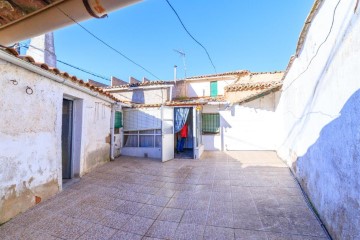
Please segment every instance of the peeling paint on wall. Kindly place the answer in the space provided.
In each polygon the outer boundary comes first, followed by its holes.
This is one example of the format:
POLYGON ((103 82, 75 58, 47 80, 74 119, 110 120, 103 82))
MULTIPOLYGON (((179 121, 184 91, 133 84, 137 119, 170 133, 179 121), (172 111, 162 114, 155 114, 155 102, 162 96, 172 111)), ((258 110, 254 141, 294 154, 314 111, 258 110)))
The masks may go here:
POLYGON ((37 202, 42 201, 55 194, 62 188, 62 152, 61 148, 62 114, 62 103, 64 96, 82 104, 75 104, 75 119, 78 136, 73 142, 77 153, 73 160, 74 168, 78 169, 73 175, 82 175, 100 164, 109 160, 110 145, 104 140, 110 133, 110 124, 111 108, 108 102, 79 91, 22 68, 9 63, 0 59, 0 174, 0 224, 31 207, 37 202), (29 85, 33 91, 31 95, 26 93, 26 89, 29 85), (13 84, 12 80, 17 80, 17 85, 13 84))
POLYGON ((59 190, 59 185, 57 179, 53 179, 46 183, 35 187, 36 188, 28 188, 32 180, 31 178, 28 182, 23 181, 21 189, 14 184, 6 188, 4 193, 1 198, 0 203, 0 223, 3 223, 9 220, 16 215, 27 210, 36 204, 36 197, 40 198, 43 200, 45 200, 57 193, 59 190))

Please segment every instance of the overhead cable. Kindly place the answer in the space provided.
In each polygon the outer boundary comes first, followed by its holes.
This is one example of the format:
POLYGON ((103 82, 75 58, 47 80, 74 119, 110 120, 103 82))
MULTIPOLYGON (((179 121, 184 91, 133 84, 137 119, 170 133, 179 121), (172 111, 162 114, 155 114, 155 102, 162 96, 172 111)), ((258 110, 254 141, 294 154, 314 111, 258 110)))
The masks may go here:
POLYGON ((145 71, 157 79, 160 80, 160 78, 155 75, 150 71, 127 56, 106 42, 96 35, 86 28, 65 12, 61 9, 58 6, 57 9, 68 18, 75 23, 85 31, 100 42, 118 54, 127 60, 145 71))
MULTIPOLYGON (((110 79, 104 76, 97 74, 76 66, 67 62, 57 59, 56 60, 56 61, 63 64, 78 70, 88 74, 96 77, 107 81, 111 81, 110 79)), ((50 53, 50 54, 54 54, 55 53, 47 49, 40 49, 34 46, 29 44, 28 46, 23 44, 19 46, 28 49, 31 47, 40 51, 44 51, 44 50, 50 53)))
POLYGON ((166 1, 177 17, 182 26, 189 36, 199 45, 203 48, 206 53, 208 58, 211 63, 211 64, 214 69, 215 73, 217 73, 216 67, 215 66, 210 56, 210 55, 205 47, 196 39, 195 38, 188 30, 184 24, 176 10, 174 8, 168 0, 166 0, 166 1))

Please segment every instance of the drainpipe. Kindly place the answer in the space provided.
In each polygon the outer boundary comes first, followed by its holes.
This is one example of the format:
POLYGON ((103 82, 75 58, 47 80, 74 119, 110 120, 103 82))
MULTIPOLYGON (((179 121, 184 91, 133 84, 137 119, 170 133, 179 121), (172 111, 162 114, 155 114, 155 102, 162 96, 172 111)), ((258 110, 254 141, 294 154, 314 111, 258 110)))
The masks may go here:
POLYGON ((113 161, 114 159, 114 128, 115 111, 115 105, 116 103, 111 105, 111 111, 110 128, 110 161, 113 161))

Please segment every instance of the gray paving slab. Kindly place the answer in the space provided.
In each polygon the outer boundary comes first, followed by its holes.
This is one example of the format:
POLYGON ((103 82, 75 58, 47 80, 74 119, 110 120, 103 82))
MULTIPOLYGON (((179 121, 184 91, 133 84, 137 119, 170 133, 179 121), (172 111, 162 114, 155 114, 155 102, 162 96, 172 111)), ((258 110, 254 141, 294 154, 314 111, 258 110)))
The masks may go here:
POLYGON ((71 184, 66 184, 66 188, 54 197, 19 215, 0 227, 0 239, 265 239, 304 239, 327 239, 322 227, 308 207, 297 185, 285 164, 272 152, 237 152, 205 152, 200 160, 177 159, 164 163, 151 159, 122 157, 103 165, 71 184))

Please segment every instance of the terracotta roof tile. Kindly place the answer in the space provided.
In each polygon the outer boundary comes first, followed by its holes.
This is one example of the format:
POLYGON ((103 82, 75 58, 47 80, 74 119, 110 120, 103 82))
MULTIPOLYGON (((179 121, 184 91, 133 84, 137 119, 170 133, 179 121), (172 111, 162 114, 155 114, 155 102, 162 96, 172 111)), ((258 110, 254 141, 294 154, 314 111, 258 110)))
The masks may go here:
POLYGON ((243 102, 249 99, 256 98, 257 96, 261 96, 265 93, 281 87, 283 83, 282 79, 285 72, 261 72, 259 73, 251 73, 250 75, 242 77, 233 84, 229 85, 225 87, 225 95, 228 100, 233 103, 238 103, 243 102))
POLYGON ((7 0, 3 0, 2 2, 1 0, 0 17, 0 28, 4 26, 12 23, 28 16, 37 11, 40 11, 53 4, 57 2, 64 1, 62 0, 30 0, 32 1, 26 0, 18 0, 14 1, 7 0))
POLYGON ((236 84, 227 86, 225 89, 228 92, 244 91, 259 90, 275 87, 280 86, 282 85, 282 81, 273 81, 271 82, 262 82, 250 83, 236 84))
POLYGON ((245 75, 250 74, 250 71, 246 70, 236 70, 238 71, 234 71, 228 72, 220 73, 205 75, 195 76, 186 78, 186 80, 196 79, 205 78, 216 77, 227 76, 236 75, 234 76, 245 75))
POLYGON ((160 85, 173 84, 173 82, 163 81, 147 81, 143 82, 139 82, 126 84, 122 85, 114 86, 104 87, 104 89, 122 89, 137 87, 151 86, 160 85))
POLYGON ((37 63, 37 62, 34 64, 45 70, 49 70, 49 66, 47 64, 43 63, 37 63))
POLYGON ((181 98, 175 99, 169 104, 174 103, 179 104, 177 103, 188 104, 205 104, 209 102, 226 102, 226 100, 224 96, 210 97, 206 96, 208 97, 199 97, 185 98, 181 98))
POLYGON ((55 75, 61 74, 60 70, 56 68, 52 67, 49 68, 49 69, 52 73, 57 74, 55 75))
POLYGON ((50 72, 54 74, 70 80, 78 84, 91 90, 107 97, 115 101, 122 102, 122 101, 115 97, 115 96, 108 92, 106 92, 102 89, 91 84, 87 83, 86 83, 81 79, 79 79, 75 76, 71 76, 69 73, 65 72, 60 72, 60 70, 56 68, 50 67, 44 63, 38 63, 34 61, 34 59, 30 56, 20 56, 17 52, 16 50, 11 50, 11 48, 0 48, 0 51, 3 51, 14 56, 18 58, 42 69, 46 71, 50 72))
POLYGON ((20 54, 13 48, 5 48, 4 50, 8 53, 15 56, 18 56, 20 54))
POLYGON ((17 55, 19 56, 15 56, 23 60, 28 62, 33 63, 35 64, 35 60, 30 56, 25 56, 17 55))

